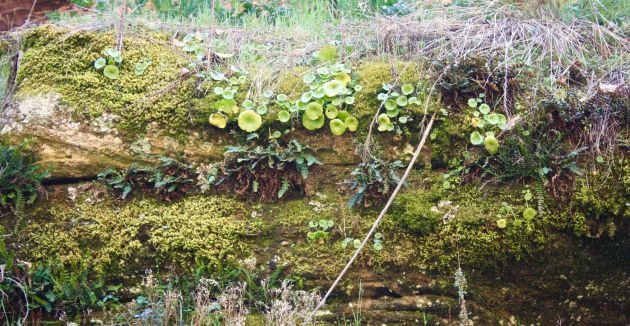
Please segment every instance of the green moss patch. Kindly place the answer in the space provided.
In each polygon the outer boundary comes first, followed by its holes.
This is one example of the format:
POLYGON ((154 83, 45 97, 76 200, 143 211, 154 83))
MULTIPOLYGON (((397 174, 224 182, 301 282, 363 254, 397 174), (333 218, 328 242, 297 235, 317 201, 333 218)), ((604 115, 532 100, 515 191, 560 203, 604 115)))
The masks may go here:
POLYGON ((192 95, 194 81, 181 79, 182 75, 181 69, 187 65, 188 58, 169 45, 167 40, 163 35, 150 32, 129 33, 125 39, 119 78, 113 81, 94 67, 94 63, 106 49, 115 47, 114 32, 99 33, 86 31, 74 32, 48 26, 43 26, 30 31, 25 35, 22 46, 24 52, 17 75, 18 97, 42 93, 55 93, 61 95, 63 103, 78 117, 95 117, 107 112, 121 116, 123 126, 130 128, 138 128, 154 121, 161 123, 168 129, 181 129, 186 125, 189 108, 188 101, 192 95), (135 73, 136 63, 152 61, 140 76, 135 73))
POLYGON ((234 261, 244 248, 242 237, 253 232, 254 225, 245 219, 243 204, 234 200, 221 197, 190 197, 170 205, 157 203, 151 200, 135 200, 122 207, 117 203, 80 204, 75 207, 57 206, 50 209, 48 222, 33 221, 21 232, 24 238, 20 241, 25 244, 24 252, 34 261, 46 261, 50 259, 71 266, 83 265, 98 273, 106 273, 114 275, 140 274, 147 268, 186 270, 198 264, 204 264, 217 267, 234 261))

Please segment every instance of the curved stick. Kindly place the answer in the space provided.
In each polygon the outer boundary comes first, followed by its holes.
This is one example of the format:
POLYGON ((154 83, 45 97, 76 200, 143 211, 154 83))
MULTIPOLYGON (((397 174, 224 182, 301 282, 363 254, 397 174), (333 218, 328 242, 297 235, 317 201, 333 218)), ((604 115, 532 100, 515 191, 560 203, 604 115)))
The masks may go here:
POLYGON ((305 320, 303 325, 307 325, 312 319, 315 314, 325 303, 327 299, 356 259, 361 251, 375 232, 379 224, 392 204, 394 199, 400 190, 411 171, 425 143, 426 139, 430 132, 433 123, 435 119, 435 112, 424 129, 421 140, 415 151, 411 160, 399 182, 389 198, 386 204, 381 211, 378 217, 374 222, 371 228, 353 255, 319 303, 305 320))

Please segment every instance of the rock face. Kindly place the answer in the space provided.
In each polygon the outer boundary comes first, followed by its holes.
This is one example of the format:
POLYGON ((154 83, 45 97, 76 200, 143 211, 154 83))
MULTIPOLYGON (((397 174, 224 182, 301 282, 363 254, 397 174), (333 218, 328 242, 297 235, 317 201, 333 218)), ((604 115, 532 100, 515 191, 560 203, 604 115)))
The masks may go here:
MULTIPOLYGON (((440 114, 423 157, 379 229, 383 236, 383 250, 369 246, 336 293, 329 313, 336 322, 360 305, 370 319, 384 323, 455 324, 460 303, 453 282, 453 272, 460 263, 469 282, 466 297, 475 324, 486 325, 564 321, 592 324, 604 319, 620 325, 628 321, 629 266, 627 228, 620 222, 627 213, 627 168, 610 172, 619 178, 600 179, 595 175, 576 180, 581 187, 573 194, 574 202, 559 203, 543 193, 524 201, 522 183, 493 184, 479 178, 460 183, 458 167, 462 154, 477 155, 469 144, 470 119, 460 111, 447 112, 438 101, 429 109, 440 114), (604 224, 612 240, 578 238, 574 233, 587 232, 592 221, 604 224), (531 205, 540 211, 535 219, 522 217, 522 212, 531 205), (506 222, 498 225, 499 213, 506 222)), ((365 140, 367 129, 379 105, 377 92, 392 79, 396 64, 366 61, 356 64, 353 76, 364 88, 352 101, 359 126, 357 132, 334 137, 328 128, 308 132, 298 123, 281 131, 280 140, 295 139, 311 148, 323 165, 314 167, 308 174, 308 196, 283 198, 272 203, 236 199, 219 187, 189 195, 176 201, 151 198, 149 189, 136 189, 125 202, 99 182, 50 186, 47 195, 24 221, 25 226, 13 244, 19 257, 38 263, 52 259, 68 266, 78 266, 108 281, 122 282, 133 288, 148 269, 181 275, 202 266, 217 271, 250 259, 265 277, 280 265, 283 276, 293 276, 308 288, 327 287, 353 252, 341 243, 364 236, 378 212, 379 203, 355 209, 347 208, 353 192, 346 186, 361 158, 357 145, 365 140), (310 221, 334 220, 334 228, 321 240, 309 239, 310 221)), ((14 142, 33 139, 42 165, 52 167, 52 177, 60 180, 91 177, 108 168, 125 168, 131 164, 156 161, 157 156, 181 157, 189 163, 200 164, 222 161, 226 146, 252 142, 233 120, 225 130, 208 125, 208 115, 217 111, 214 88, 182 72, 189 58, 161 34, 127 35, 120 79, 108 80, 93 64, 113 42, 113 33, 70 32, 47 26, 28 32, 23 41, 13 103, 1 113, 2 132, 14 142), (136 62, 153 61, 143 76, 133 73, 136 62)), ((417 106, 409 116, 414 123, 399 133, 377 133, 379 155, 391 161, 407 159, 416 142, 421 111, 417 106)), ((276 88, 297 99, 296 89, 305 91, 301 75, 293 71, 278 77, 276 88)), ((399 77, 405 82, 423 85, 417 69, 399 77)), ((280 124, 274 115, 263 122, 270 132, 280 124)), ((266 140, 271 136, 261 133, 255 136, 266 140)))
POLYGON ((66 0, 48 0, 44 1, 24 0, 5 0, 0 5, 0 31, 5 31, 13 28, 22 26, 28 19, 31 22, 39 22, 46 17, 45 16, 46 12, 61 9, 66 9, 71 7, 70 1, 66 0))
MULTIPOLYGON (((122 167, 130 164, 133 160, 142 161, 161 155, 183 155, 188 161, 200 163, 222 159, 223 148, 236 142, 234 121, 225 131, 208 125, 208 115, 214 111, 218 97, 212 91, 214 85, 211 80, 198 85, 190 73, 184 73, 188 58, 171 45, 163 35, 155 32, 131 34, 126 37, 125 57, 121 66, 121 78, 111 82, 92 66, 94 62, 113 41, 113 33, 73 32, 49 26, 43 26, 28 32, 24 37, 22 54, 18 65, 14 103, 0 114, 0 119, 3 123, 0 133, 9 134, 15 139, 30 137, 41 140, 41 163, 51 165, 53 178, 71 178, 94 175, 107 166, 122 167), (141 76, 135 75, 133 70, 137 61, 149 60, 153 63, 141 76), (62 76, 57 70, 62 66, 65 71, 62 76)), ((367 61, 357 68, 359 82, 369 96, 362 93, 357 95, 353 113, 359 118, 359 129, 356 133, 346 132, 343 137, 335 137, 328 132, 310 132, 304 129, 297 129, 292 131, 301 142, 313 148, 325 164, 352 165, 358 162, 356 144, 367 130, 368 123, 373 117, 374 108, 379 105, 374 95, 382 86, 382 81, 391 78, 391 68, 387 63, 367 61)), ((385 137, 375 136, 385 144, 384 154, 394 157, 411 147, 410 140, 389 134, 385 137)), ((277 78, 276 87, 295 98, 295 90, 302 88, 303 81, 291 71, 277 78)), ((418 81, 418 72, 412 69, 403 77, 410 81, 418 81)), ((266 125, 277 123, 273 116, 265 120, 266 125)), ((243 93, 235 94, 242 102, 243 93)))

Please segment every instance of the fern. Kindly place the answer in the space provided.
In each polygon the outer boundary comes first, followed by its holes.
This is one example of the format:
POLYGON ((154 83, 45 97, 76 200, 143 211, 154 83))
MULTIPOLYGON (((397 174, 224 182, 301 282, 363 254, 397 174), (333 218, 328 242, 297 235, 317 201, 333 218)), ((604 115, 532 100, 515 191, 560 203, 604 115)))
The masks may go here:
POLYGON ((373 156, 369 162, 363 162, 358 165, 351 174, 354 178, 344 181, 354 193, 348 202, 348 206, 352 208, 361 203, 368 204, 367 201, 372 201, 377 202, 381 200, 391 193, 392 189, 401 181, 397 171, 404 166, 401 161, 387 162, 373 156))
POLYGON ((7 144, 0 144, 0 208, 7 208, 13 210, 19 218, 23 216, 26 206, 31 204, 35 201, 43 179, 49 176, 49 171, 40 167, 36 162, 34 155, 28 149, 27 142, 16 146, 11 146, 7 144))
POLYGON ((545 206, 544 197, 544 193, 543 182, 544 181, 540 180, 536 183, 535 190, 535 196, 536 194, 538 212, 541 216, 543 214, 545 206))

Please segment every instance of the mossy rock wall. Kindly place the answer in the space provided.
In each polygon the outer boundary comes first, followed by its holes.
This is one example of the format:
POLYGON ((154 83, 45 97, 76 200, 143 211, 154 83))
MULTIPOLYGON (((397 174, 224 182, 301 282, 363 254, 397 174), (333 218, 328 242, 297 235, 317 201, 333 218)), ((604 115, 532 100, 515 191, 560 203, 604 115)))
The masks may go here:
MULTIPOLYGON (((151 155, 179 155, 192 162, 220 161, 224 146, 241 142, 241 136, 234 136, 238 129, 231 125, 225 130, 214 128, 207 121, 217 99, 207 81, 199 86, 187 67, 190 57, 171 44, 165 35, 150 31, 133 32, 126 36, 119 80, 109 80, 92 65, 105 49, 114 45, 113 32, 100 33, 87 31, 72 32, 50 26, 44 26, 30 31, 24 36, 21 47, 23 52, 18 66, 16 104, 5 113, 12 121, 6 128, 16 140, 33 136, 41 146, 41 162, 52 166, 53 176, 62 178, 94 175, 107 166, 124 166, 135 160, 142 160, 151 155), (134 75, 134 64, 149 59, 151 64, 141 76, 134 75)), ((290 134, 315 150, 326 164, 351 165, 357 163, 356 146, 363 139, 368 126, 380 104, 376 97, 383 84, 390 82, 427 84, 431 75, 418 64, 409 62, 389 63, 377 61, 365 61, 356 65, 354 70, 358 83, 364 87, 349 112, 359 118, 359 130, 354 133, 346 132, 343 136, 335 137, 325 128, 316 132, 309 132, 300 127, 290 134)), ((413 131, 417 125, 412 124, 410 129, 401 135, 377 132, 376 139, 383 143, 386 155, 394 156, 415 143, 418 136, 413 131)), ((293 98, 298 98, 305 87, 302 78, 306 68, 296 68, 279 75, 273 87, 293 98)), ((433 112, 439 108, 439 97, 434 96, 428 111, 433 112)), ((419 121, 424 109, 419 105, 412 110, 419 121)), ((452 139, 447 135, 440 146, 447 147, 452 139)), ((274 120, 265 123, 273 126, 274 120)))
MULTIPOLYGON (((532 299, 546 308, 524 313, 527 323, 553 319, 559 314, 592 322, 615 315, 613 322, 625 320, 628 284, 621 271, 628 267, 628 180, 626 163, 606 177, 586 175, 579 178, 571 202, 558 202, 548 194, 539 195, 536 203, 523 201, 522 190, 536 183, 489 184, 473 181, 454 187, 444 187, 446 168, 469 145, 470 119, 464 109, 445 107, 437 96, 428 101, 428 113, 436 113, 438 117, 421 158, 381 226, 384 250, 366 249, 337 293, 336 301, 350 300, 357 295, 357 279, 365 280, 369 298, 365 303, 383 320, 396 321, 392 314, 411 323, 425 317, 448 324, 451 309, 458 304, 451 276, 458 265, 465 269, 470 281, 469 298, 473 315, 483 324, 505 323, 532 299), (537 205, 537 219, 524 219, 521 212, 530 205, 537 205), (594 311, 592 302, 580 302, 583 297, 609 304, 607 309, 594 311), (616 284, 592 275, 599 269, 609 271, 616 284), (507 204, 512 213, 502 213, 507 225, 498 225, 498 215, 507 204), (534 281, 547 291, 531 291, 525 280, 534 281), (565 279, 573 277, 580 288, 570 288, 565 279), (560 276, 569 266, 578 266, 573 274, 560 276), (591 244, 601 250, 593 253, 591 244)), ((158 201, 139 192, 126 202, 114 197, 102 184, 95 182, 48 187, 49 194, 24 220, 24 228, 16 242, 18 256, 37 262, 52 260, 73 268, 84 268, 111 281, 135 285, 148 267, 162 273, 185 274, 202 265, 219 273, 225 267, 255 257, 261 270, 283 268, 283 275, 297 278, 308 288, 328 286, 353 252, 342 246, 343 239, 363 237, 378 214, 379 206, 348 209, 350 193, 344 183, 360 159, 356 146, 364 140, 368 126, 380 104, 376 96, 384 83, 397 82, 430 86, 431 74, 421 63, 364 61, 353 64, 353 73, 363 87, 351 111, 359 120, 359 131, 334 137, 326 128, 313 133, 299 128, 282 137, 296 139, 309 146, 324 165, 313 168, 307 182, 312 186, 306 198, 292 198, 274 203, 244 202, 224 193, 196 194, 171 203, 158 201), (328 239, 319 242, 307 239, 309 221, 329 218, 336 224, 328 239)), ((93 62, 115 41, 113 32, 68 31, 45 25, 24 35, 17 79, 16 103, 3 114, 13 120, 5 128, 15 144, 31 137, 43 165, 51 167, 54 179, 91 177, 108 168, 123 168, 134 162, 151 162, 161 155, 176 157, 195 164, 222 161, 225 146, 246 143, 245 135, 232 124, 222 131, 206 123, 217 99, 204 84, 191 76, 186 64, 191 60, 160 33, 132 33, 125 38, 120 80, 111 81, 94 69, 93 62), (152 63, 142 77, 133 74, 135 62, 151 59, 152 63)), ((416 123, 398 134, 376 132, 379 154, 388 159, 407 160, 419 137, 416 123)), ((307 68, 301 67, 280 74, 274 83, 277 90, 293 98, 304 92, 303 75, 307 68)), ((424 116, 424 106, 412 108, 417 122, 424 116)), ((340 304, 336 313, 348 312, 340 304)))

